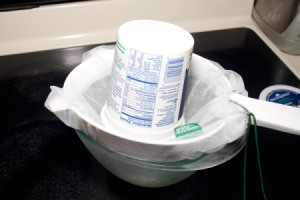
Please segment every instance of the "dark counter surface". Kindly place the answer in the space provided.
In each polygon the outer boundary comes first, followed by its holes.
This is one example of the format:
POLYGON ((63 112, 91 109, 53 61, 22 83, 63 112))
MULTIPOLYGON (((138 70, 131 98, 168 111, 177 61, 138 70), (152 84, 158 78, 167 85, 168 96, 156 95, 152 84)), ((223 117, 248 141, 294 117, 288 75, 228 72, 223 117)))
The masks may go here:
MULTIPOLYGON (((74 130, 66 126, 44 107, 44 103, 50 91, 50 85, 62 86, 67 75, 80 61, 82 53, 93 47, 88 46, 2 57, 0 59, 0 90, 1 94, 0 103, 1 107, 0 118, 0 199, 116 199, 168 199, 172 200, 217 199, 242 199, 243 193, 243 151, 227 162, 218 166, 197 172, 186 180, 171 186, 160 188, 144 188, 132 185, 123 181, 111 174, 100 165, 85 148, 77 136, 74 130)), ((244 29, 227 30, 194 34, 196 43, 194 52, 219 62, 223 67, 237 71, 244 79, 246 87, 251 97, 257 98, 261 90, 272 84, 287 84, 300 88, 300 82, 251 30, 244 29)), ((263 128, 259 128, 259 139, 263 172, 266 190, 269 199, 299 199, 299 194, 300 166, 298 160, 300 153, 300 137, 263 128)), ((247 172, 247 198, 257 200, 262 199, 256 159, 253 131, 250 136, 247 172)))

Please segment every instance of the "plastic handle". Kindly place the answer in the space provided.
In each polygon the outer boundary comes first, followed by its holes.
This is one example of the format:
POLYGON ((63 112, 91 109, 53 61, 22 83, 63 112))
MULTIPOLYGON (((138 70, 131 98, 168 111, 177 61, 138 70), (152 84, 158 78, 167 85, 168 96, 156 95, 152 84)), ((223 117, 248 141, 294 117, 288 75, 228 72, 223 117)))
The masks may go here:
POLYGON ((257 124, 259 126, 289 133, 293 134, 300 135, 300 108, 293 107, 280 104, 251 98, 236 93, 231 95, 230 99, 235 102, 243 106, 250 112, 254 114, 256 118, 257 124))

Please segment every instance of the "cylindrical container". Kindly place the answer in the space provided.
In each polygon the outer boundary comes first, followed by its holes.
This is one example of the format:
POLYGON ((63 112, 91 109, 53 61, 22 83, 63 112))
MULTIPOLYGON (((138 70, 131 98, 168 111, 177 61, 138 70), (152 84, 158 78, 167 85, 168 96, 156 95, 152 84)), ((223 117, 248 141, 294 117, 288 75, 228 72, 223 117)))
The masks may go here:
POLYGON ((129 133, 136 133, 141 135, 149 133, 162 133, 172 134, 174 127, 183 124, 185 118, 182 116, 183 110, 184 92, 194 44, 194 40, 190 33, 179 27, 165 22, 150 20, 134 20, 123 24, 119 28, 115 51, 110 87, 110 92, 107 103, 102 112, 102 118, 115 129, 129 133))
POLYGON ((300 89, 292 86, 286 85, 273 85, 264 89, 260 94, 259 99, 272 102, 286 105, 290 106, 299 107, 300 109, 300 89))

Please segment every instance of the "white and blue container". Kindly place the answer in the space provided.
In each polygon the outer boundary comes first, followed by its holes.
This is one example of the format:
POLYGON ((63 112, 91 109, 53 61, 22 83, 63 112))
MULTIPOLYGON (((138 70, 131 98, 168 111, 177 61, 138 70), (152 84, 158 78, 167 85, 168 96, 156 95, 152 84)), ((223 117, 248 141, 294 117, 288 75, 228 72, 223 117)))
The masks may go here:
POLYGON ((286 85, 273 85, 264 89, 260 94, 259 99, 272 102, 300 108, 300 89, 292 86, 286 85))
POLYGON ((124 131, 134 134, 144 134, 153 133, 155 138, 157 136, 167 137, 172 136, 174 127, 184 123, 183 106, 187 76, 190 65, 191 57, 194 45, 194 40, 190 33, 183 29, 175 25, 164 22, 152 20, 134 20, 123 24, 119 27, 111 76, 110 93, 106 104, 102 112, 102 117, 112 129, 119 131, 124 131))

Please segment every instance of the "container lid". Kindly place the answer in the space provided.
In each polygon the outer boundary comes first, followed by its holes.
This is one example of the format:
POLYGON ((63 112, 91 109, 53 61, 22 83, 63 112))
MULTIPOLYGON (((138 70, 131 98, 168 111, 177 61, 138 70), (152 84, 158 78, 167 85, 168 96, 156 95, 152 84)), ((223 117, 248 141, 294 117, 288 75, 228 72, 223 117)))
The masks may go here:
POLYGON ((259 99, 276 103, 293 106, 298 107, 300 107, 300 89, 292 86, 284 85, 275 85, 265 88, 260 94, 259 99))

